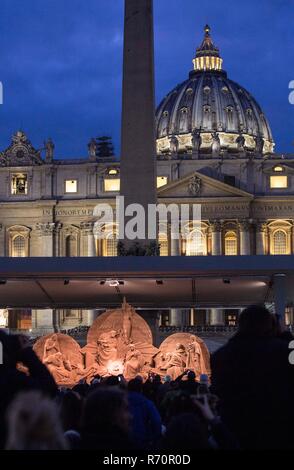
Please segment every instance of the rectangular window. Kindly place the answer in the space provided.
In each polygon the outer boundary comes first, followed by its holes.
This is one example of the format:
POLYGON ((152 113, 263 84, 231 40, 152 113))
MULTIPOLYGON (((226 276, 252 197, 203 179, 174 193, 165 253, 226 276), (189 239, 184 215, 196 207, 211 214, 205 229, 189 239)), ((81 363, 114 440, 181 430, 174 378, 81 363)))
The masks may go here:
POLYGON ((118 178, 107 178, 109 179, 104 179, 104 191, 107 192, 116 192, 120 191, 120 179, 118 178))
POLYGON ((157 179, 157 188, 163 187, 164 186, 168 184, 168 177, 164 176, 158 176, 157 179))
POLYGON ((271 189, 283 189, 288 187, 288 177, 285 175, 281 175, 277 176, 270 176, 270 185, 271 189))
POLYGON ((66 180, 65 183, 65 193, 69 194, 73 193, 77 193, 77 180, 66 180))
POLYGON ((17 173, 18 174, 13 174, 11 180, 11 194, 14 195, 26 195, 28 192, 28 179, 27 174, 17 173))

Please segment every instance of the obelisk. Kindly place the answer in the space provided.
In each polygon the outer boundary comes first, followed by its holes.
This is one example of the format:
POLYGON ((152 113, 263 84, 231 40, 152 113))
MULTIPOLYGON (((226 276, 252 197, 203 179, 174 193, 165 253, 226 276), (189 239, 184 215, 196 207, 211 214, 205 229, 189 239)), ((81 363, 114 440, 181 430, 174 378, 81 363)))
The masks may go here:
MULTIPOLYGON (((156 164, 155 109, 154 60, 153 0, 125 0, 124 37, 123 80, 122 119, 121 144, 121 189, 120 193, 124 198, 125 206, 134 203, 141 204, 147 213, 148 204, 156 204, 156 164)), ((142 246, 151 242, 150 238, 139 242, 142 246)), ((124 243, 129 247, 131 243, 125 238, 124 243)))

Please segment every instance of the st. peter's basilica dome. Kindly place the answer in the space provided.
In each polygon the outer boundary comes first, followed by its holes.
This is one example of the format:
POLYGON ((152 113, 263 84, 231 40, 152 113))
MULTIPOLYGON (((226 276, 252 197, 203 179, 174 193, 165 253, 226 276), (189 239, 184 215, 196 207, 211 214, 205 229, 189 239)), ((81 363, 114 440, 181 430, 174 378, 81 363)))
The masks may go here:
POLYGON ((241 86, 228 78, 226 72, 222 70, 222 60, 219 53, 219 49, 215 46, 210 35, 210 28, 206 25, 204 40, 196 52, 196 56, 193 61, 194 69, 190 74, 188 79, 176 87, 166 96, 158 107, 156 115, 157 149, 159 155, 166 155, 184 153, 220 156, 226 153, 235 154, 253 153, 259 156, 273 152, 274 144, 269 124, 259 105, 250 93, 241 86))

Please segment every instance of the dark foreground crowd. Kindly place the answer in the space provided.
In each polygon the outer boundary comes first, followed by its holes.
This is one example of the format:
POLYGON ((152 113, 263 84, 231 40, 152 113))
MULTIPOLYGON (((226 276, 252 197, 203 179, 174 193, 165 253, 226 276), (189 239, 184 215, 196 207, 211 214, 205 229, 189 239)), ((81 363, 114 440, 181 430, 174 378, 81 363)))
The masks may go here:
POLYGON ((3 345, 3 363, 0 367, 0 448, 11 450, 110 450, 174 452, 215 449, 294 449, 294 435, 292 431, 294 420, 294 366, 289 363, 289 344, 293 337, 289 332, 282 332, 275 317, 262 306, 252 306, 240 314, 238 333, 211 357, 212 376, 209 384, 206 376, 196 377, 192 371, 187 371, 174 382, 167 375, 162 382, 159 376, 152 375, 144 384, 139 376, 127 384, 122 376, 103 379, 95 377, 90 385, 81 382, 71 390, 58 389, 47 368, 41 363, 24 337, 0 334, 0 340, 3 345), (22 362, 29 370, 29 376, 17 369, 17 362, 22 362))

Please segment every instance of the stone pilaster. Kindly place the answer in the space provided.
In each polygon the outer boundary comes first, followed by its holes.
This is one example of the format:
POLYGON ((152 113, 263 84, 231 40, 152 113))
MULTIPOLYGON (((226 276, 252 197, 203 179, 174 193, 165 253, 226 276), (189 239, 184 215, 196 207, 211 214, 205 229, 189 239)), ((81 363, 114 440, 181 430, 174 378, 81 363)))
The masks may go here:
POLYGON ((97 195, 97 168, 96 166, 92 166, 87 169, 87 175, 88 193, 89 197, 96 197, 97 195))
POLYGON ((57 223, 55 224, 54 235, 54 256, 57 257, 62 256, 61 247, 60 232, 61 234, 62 225, 61 223, 57 223))
POLYGON ((5 255, 5 231, 3 230, 3 226, 4 225, 0 224, 0 257, 6 256, 5 255))
POLYGON ((80 224, 80 226, 82 233, 82 250, 83 256, 91 257, 96 256, 96 245, 94 233, 94 223, 92 222, 84 222, 80 224))
POLYGON ((265 255, 266 253, 266 239, 268 231, 267 225, 265 221, 258 221, 256 224, 256 255, 265 255))
POLYGON ((50 198, 53 196, 54 192, 54 178, 56 174, 56 169, 53 167, 48 167, 45 172, 45 176, 44 195, 45 197, 50 198))
POLYGON ((212 308, 210 311, 210 325, 213 326, 220 326, 224 325, 225 321, 224 320, 224 313, 222 309, 216 308, 212 308))
POLYGON ((214 221, 213 221, 210 227, 211 227, 212 243, 212 255, 218 256, 222 254, 222 225, 220 221, 216 220, 214 221))
POLYGON ((55 223, 51 223, 47 222, 49 223, 37 223, 36 226, 36 230, 38 235, 41 239, 40 250, 40 256, 45 257, 50 257, 54 256, 54 242, 53 244, 54 239, 55 223))
POLYGON ((247 220, 243 220, 239 222, 240 240, 240 254, 243 255, 250 255, 250 225, 248 221, 247 220))

